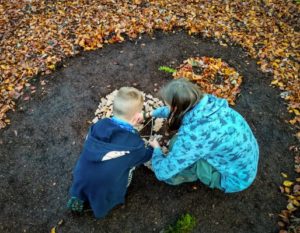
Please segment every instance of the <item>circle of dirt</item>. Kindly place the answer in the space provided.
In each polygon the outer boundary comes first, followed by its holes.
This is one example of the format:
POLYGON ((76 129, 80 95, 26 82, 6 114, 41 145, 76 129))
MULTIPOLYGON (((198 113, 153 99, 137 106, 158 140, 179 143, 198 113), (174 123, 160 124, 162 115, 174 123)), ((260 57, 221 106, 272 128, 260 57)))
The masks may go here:
POLYGON ((287 148, 296 141, 292 136, 293 131, 286 122, 289 117, 284 104, 279 95, 279 91, 269 87, 271 78, 259 71, 255 61, 250 59, 240 48, 230 47, 223 47, 214 42, 188 36, 185 32, 180 32, 165 34, 157 31, 152 37, 146 36, 139 40, 107 46, 103 49, 82 54, 65 62, 67 65, 46 78, 37 78, 38 90, 30 101, 19 103, 17 111, 10 115, 12 125, 0 132, 0 203, 1 207, 0 220, 0 232, 47 232, 63 218, 63 224, 57 228, 57 232, 112 232, 116 233, 137 232, 157 232, 174 222, 182 213, 190 213, 196 217, 198 224, 194 232, 207 232, 264 233, 276 231, 277 214, 286 204, 284 197, 279 194, 278 187, 281 183, 280 172, 293 173, 293 159, 287 148), (139 89, 155 95, 156 82, 159 87, 171 80, 171 75, 157 70, 162 65, 175 67, 191 56, 208 56, 221 58, 234 68, 244 77, 241 94, 234 108, 246 118, 258 140, 260 147, 259 171, 255 183, 248 189, 238 194, 224 194, 216 190, 212 190, 199 183, 186 184, 179 186, 170 186, 156 180, 152 172, 143 166, 135 171, 133 182, 128 191, 126 204, 113 210, 105 219, 95 220, 89 211, 82 216, 73 216, 66 208, 72 170, 80 152, 85 135, 101 97, 122 86, 131 86, 135 83, 139 89), (48 83, 44 86, 39 85, 41 79, 48 83))

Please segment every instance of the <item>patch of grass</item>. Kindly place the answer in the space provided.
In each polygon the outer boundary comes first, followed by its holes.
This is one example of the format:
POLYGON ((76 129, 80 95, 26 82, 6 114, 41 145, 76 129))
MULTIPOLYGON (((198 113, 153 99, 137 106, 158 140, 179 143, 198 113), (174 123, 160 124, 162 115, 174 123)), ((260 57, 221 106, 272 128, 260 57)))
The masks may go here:
POLYGON ((195 228, 196 224, 196 218, 193 216, 189 214, 185 214, 181 216, 174 225, 169 226, 167 229, 162 232, 164 233, 189 233, 195 228))
POLYGON ((173 73, 177 71, 176 70, 170 67, 165 66, 161 66, 160 65, 159 70, 162 71, 169 73, 173 73))

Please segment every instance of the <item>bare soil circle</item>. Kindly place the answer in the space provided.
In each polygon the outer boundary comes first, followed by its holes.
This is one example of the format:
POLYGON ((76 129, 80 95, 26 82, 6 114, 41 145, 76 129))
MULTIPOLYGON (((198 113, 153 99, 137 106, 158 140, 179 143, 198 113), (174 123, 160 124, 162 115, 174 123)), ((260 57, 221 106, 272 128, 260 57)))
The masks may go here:
POLYGON ((0 219, 0 232, 48 232, 62 220, 62 224, 57 228, 57 232, 112 232, 116 233, 137 232, 158 232, 173 222, 182 214, 189 213, 196 217, 198 224, 194 232, 217 233, 221 232, 250 233, 265 233, 277 231, 277 215, 286 205, 285 197, 280 194, 278 187, 282 181, 280 172, 293 173, 293 158, 288 150, 289 146, 295 144, 291 127, 286 121, 290 119, 284 102, 280 97, 280 92, 270 86, 271 78, 259 71, 255 60, 249 58, 240 47, 223 47, 211 40, 189 36, 183 30, 173 33, 157 32, 151 36, 143 36, 141 39, 107 46, 100 50, 83 53, 66 61, 64 66, 49 76, 36 78, 32 85, 37 86, 37 91, 29 101, 19 101, 17 111, 9 115, 12 124, 0 132, 0 204, 1 208, 0 219), (101 98, 122 86, 135 86, 146 93, 156 95, 156 89, 171 80, 171 75, 158 70, 159 66, 169 66, 175 68, 188 58, 203 56, 221 58, 243 76, 240 95, 237 99, 234 108, 245 117, 257 138, 260 148, 259 170, 256 181, 250 188, 240 193, 232 194, 224 194, 217 190, 211 190, 198 182, 176 186, 171 186, 158 181, 150 170, 142 166, 135 171, 133 181, 128 191, 126 204, 115 208, 105 219, 95 220, 90 211, 80 216, 72 215, 66 208, 73 167, 78 157, 91 120, 101 98), (46 82, 45 86, 41 85, 42 81, 46 82))

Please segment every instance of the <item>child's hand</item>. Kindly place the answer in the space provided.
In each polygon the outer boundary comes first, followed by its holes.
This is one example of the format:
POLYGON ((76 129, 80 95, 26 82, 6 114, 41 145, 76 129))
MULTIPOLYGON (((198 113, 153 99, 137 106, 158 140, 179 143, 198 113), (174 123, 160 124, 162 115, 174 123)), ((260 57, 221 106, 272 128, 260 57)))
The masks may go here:
POLYGON ((150 146, 152 146, 154 148, 160 148, 160 145, 156 138, 152 138, 154 139, 150 139, 149 142, 150 146))

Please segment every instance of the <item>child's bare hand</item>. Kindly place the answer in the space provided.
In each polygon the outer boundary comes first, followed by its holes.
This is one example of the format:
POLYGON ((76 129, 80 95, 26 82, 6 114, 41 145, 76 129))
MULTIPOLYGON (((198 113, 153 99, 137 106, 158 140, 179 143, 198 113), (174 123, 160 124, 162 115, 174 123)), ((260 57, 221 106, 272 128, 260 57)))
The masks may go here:
POLYGON ((149 142, 150 146, 152 146, 154 148, 160 148, 160 145, 156 138, 152 138, 154 139, 150 139, 149 142))

